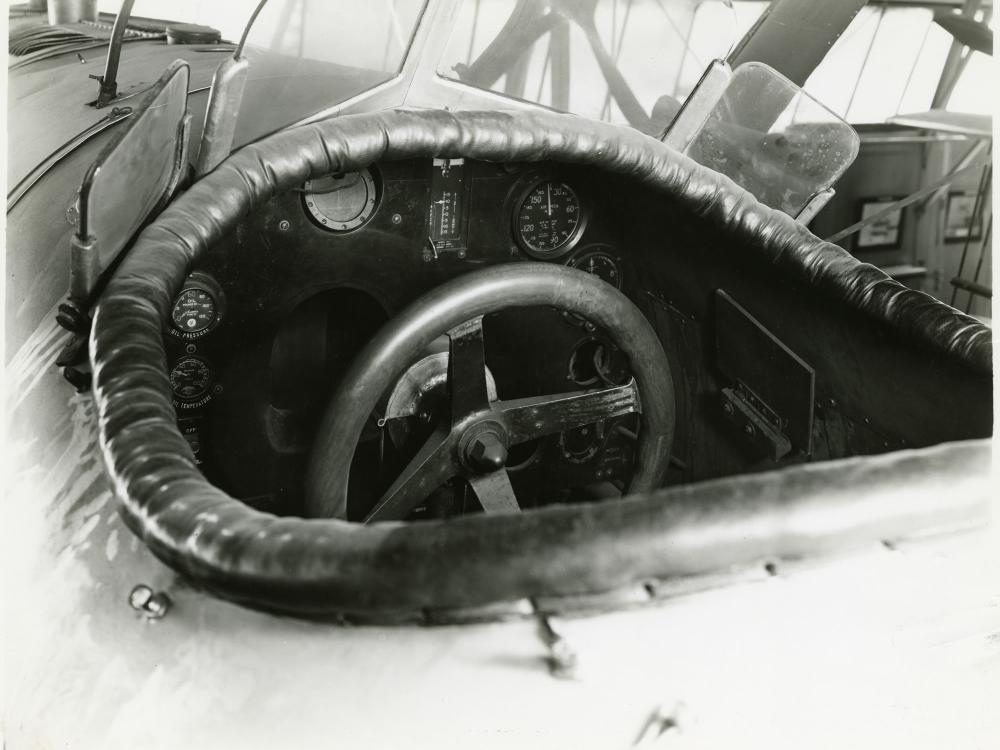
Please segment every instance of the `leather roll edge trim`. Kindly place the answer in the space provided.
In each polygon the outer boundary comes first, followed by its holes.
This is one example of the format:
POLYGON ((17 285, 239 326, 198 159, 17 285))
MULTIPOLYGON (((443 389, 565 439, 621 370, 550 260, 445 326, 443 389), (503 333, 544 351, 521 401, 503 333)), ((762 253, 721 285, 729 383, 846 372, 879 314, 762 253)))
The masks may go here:
MULTIPOLYGON (((631 176, 672 195, 709 220, 756 239, 756 252, 944 355, 980 371, 989 371, 989 330, 922 294, 901 287, 836 247, 822 243, 788 217, 765 208, 733 184, 637 132, 562 115, 391 111, 333 119, 282 132, 238 151, 169 206, 139 237, 96 305, 90 344, 102 450, 127 523, 161 560, 218 595, 261 609, 311 616, 473 606, 521 598, 598 592, 687 568, 688 563, 671 541, 690 519, 734 510, 725 500, 758 485, 759 477, 737 477, 711 490, 715 510, 702 508, 704 489, 683 487, 605 504, 551 507, 519 515, 466 517, 447 521, 362 527, 342 522, 281 518, 254 511, 206 482, 176 427, 160 334, 172 300, 190 267, 241 218, 279 192, 324 173, 355 170, 383 159, 440 156, 502 161, 577 161, 631 176), (683 498, 702 498, 694 507, 683 498)), ((777 495, 791 474, 770 480, 777 495)))

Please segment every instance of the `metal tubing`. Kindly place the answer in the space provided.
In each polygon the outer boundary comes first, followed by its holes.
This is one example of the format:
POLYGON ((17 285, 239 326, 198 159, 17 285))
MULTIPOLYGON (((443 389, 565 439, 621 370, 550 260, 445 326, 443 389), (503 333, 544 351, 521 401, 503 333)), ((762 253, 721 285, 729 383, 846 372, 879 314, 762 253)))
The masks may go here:
POLYGON ((115 21, 108 49, 108 55, 103 76, 99 77, 99 90, 97 99, 90 103, 94 107, 101 108, 113 101, 117 95, 117 75, 124 36, 135 0, 124 0, 115 21))

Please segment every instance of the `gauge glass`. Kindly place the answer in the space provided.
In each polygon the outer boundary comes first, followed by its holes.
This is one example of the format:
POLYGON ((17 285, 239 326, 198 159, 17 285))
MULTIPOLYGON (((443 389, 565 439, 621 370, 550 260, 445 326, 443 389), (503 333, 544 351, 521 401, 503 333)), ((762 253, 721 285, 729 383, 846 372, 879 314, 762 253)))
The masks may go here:
POLYGON ((183 291, 175 300, 172 312, 172 322, 178 330, 191 333, 205 331, 215 322, 217 314, 216 302, 210 293, 202 289, 192 288, 183 291))
POLYGON ((358 172, 342 173, 327 176, 305 182, 305 207, 312 218, 324 228, 333 231, 348 231, 363 225, 375 212, 377 196, 374 178, 368 169, 358 172))
POLYGON ((197 399, 206 393, 211 383, 212 374, 208 363, 199 357, 187 356, 177 361, 170 373, 170 381, 173 393, 180 400, 188 401, 197 399))
POLYGON ((582 219, 580 202, 574 191, 564 183, 546 180, 530 188, 516 207, 515 220, 516 237, 523 248, 529 253, 537 257, 550 258, 568 251, 580 233, 582 219))
POLYGON ((569 262, 569 266, 586 272, 597 277, 620 290, 622 283, 621 272, 616 260, 606 252, 590 252, 578 256, 569 262))

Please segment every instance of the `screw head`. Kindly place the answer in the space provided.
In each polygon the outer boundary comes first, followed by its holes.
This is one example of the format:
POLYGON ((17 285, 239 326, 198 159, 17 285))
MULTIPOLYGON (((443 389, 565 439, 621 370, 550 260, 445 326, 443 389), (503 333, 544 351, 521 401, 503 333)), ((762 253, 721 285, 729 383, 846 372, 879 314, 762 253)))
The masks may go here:
POLYGON ((278 225, 279 230, 283 232, 288 231, 291 226, 290 222, 287 220, 281 220, 278 225))
POLYGON ((391 223, 395 225, 401 224, 402 220, 402 216, 398 213, 394 213, 391 217, 391 223))

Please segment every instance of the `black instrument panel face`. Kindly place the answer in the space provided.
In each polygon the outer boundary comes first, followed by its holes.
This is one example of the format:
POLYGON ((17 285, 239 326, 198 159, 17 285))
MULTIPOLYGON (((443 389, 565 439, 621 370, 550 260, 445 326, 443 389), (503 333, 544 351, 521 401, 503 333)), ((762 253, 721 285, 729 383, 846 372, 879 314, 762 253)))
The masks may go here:
POLYGON ((542 260, 549 260, 561 257, 571 250, 583 233, 587 219, 576 191, 564 181, 548 177, 540 177, 530 182, 517 197, 512 212, 512 222, 515 239, 522 250, 530 256, 542 260))
MULTIPOLYGON (((620 241, 620 217, 600 196, 604 186, 597 171, 576 165, 508 164, 431 159, 381 163, 364 172, 323 176, 271 200, 210 252, 176 297, 167 333, 168 367, 181 427, 209 479, 257 507, 279 513, 300 513, 301 478, 316 422, 340 374, 379 327, 416 298, 457 275, 495 263, 552 262, 578 267, 635 297, 628 255, 620 241)), ((533 309, 486 316, 487 359, 502 398, 517 398, 609 383, 613 349, 587 321, 549 309, 533 309)), ((635 425, 616 430, 620 421, 611 420, 530 445, 510 474, 519 498, 526 507, 536 501, 565 499, 565 487, 628 479, 635 425)))

